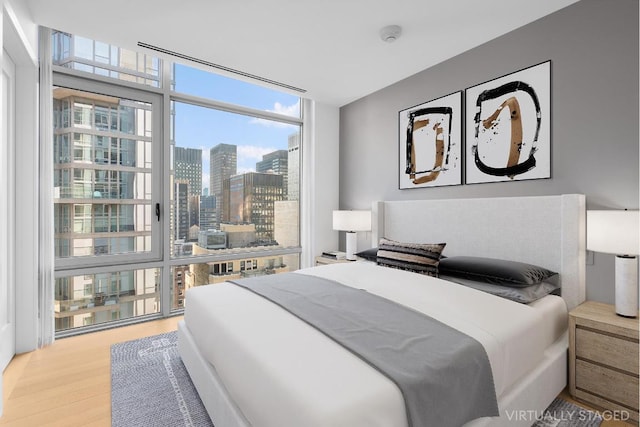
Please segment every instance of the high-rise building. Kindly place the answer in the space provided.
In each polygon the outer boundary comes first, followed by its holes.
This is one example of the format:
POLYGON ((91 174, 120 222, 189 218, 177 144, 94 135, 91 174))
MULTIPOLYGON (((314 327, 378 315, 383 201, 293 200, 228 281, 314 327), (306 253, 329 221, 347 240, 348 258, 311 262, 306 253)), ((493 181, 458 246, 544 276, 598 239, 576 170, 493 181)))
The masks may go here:
POLYGON ((190 274, 190 270, 188 265, 184 266, 176 266, 172 267, 173 271, 173 295, 172 308, 183 308, 186 291, 190 287, 189 284, 188 277, 190 274))
POLYGON ((188 198, 188 183, 184 182, 176 181, 174 185, 175 221, 173 229, 175 238, 175 240, 188 240, 189 234, 189 215, 188 198))
MULTIPOLYGON (((191 274, 187 276, 189 286, 198 286, 208 284, 214 284, 242 278, 259 276, 267 274, 276 274, 291 271, 290 265, 285 263, 285 257, 279 255, 257 256, 254 254, 248 254, 244 257, 221 261, 214 261, 206 263, 191 264, 190 269, 191 274)), ((197 244, 194 248, 194 255, 206 255, 214 253, 219 249, 207 249, 197 244)), ((226 233, 227 235, 236 233, 235 229, 234 231, 230 231, 214 232, 217 233, 226 233)), ((231 226, 232 229, 240 228, 242 229, 249 228, 249 226, 231 226)))
POLYGON ((283 176, 283 191, 284 199, 287 199, 288 181, 288 150, 278 150, 273 152, 263 155, 263 160, 256 163, 256 172, 263 173, 275 173, 283 176))
POLYGON ((221 224, 221 231, 227 234, 227 248, 231 249, 248 247, 257 244, 256 229, 255 224, 221 224))
POLYGON ((274 243, 274 203, 283 199, 283 175, 250 172, 232 177, 224 181, 224 210, 223 221, 235 224, 255 224, 257 243, 274 243))
POLYGON ((300 171, 300 133, 297 132, 288 136, 288 151, 287 174, 287 200, 299 200, 300 186, 300 179, 299 175, 300 171))
POLYGON ((200 149, 178 147, 174 147, 174 176, 176 181, 181 181, 189 183, 189 196, 200 196, 202 191, 202 150, 200 149))
POLYGON ((188 241, 192 243, 198 241, 198 237, 199 235, 200 229, 199 225, 195 224, 197 225, 191 225, 189 228, 189 237, 188 241))
POLYGON ((117 251, 135 251, 136 240, 134 230, 150 237, 150 232, 135 214, 135 205, 129 202, 137 196, 135 184, 136 175, 130 169, 137 166, 137 147, 130 134, 136 125, 136 114, 134 109, 121 108, 117 102, 109 104, 106 97, 99 95, 57 87, 54 91, 54 114, 56 121, 54 132, 54 186, 56 190, 54 213, 56 220, 56 257, 66 257, 108 254, 117 251), (92 115, 98 116, 97 111, 103 112, 106 122, 97 117, 92 120, 92 115), (118 247, 112 249, 108 241, 114 242, 117 237, 118 247), (109 238, 105 238, 105 233, 109 233, 109 238))
POLYGON ((197 195, 192 195, 190 194, 188 199, 189 223, 189 227, 196 226, 200 226, 200 202, 201 196, 197 195))
POLYGON ((52 31, 52 56, 53 64, 113 78, 125 81, 140 83, 159 88, 162 78, 160 59, 152 55, 138 52, 103 43, 93 45, 92 40, 59 31, 52 31))
POLYGON ((217 217, 216 214, 216 200, 215 196, 211 196, 203 195, 200 202, 200 212, 199 216, 200 226, 200 230, 203 231, 211 230, 216 228, 217 217))
POLYGON ((218 228, 221 217, 221 213, 225 211, 223 196, 222 198, 224 181, 237 173, 237 145, 228 144, 221 143, 210 149, 210 181, 209 194, 216 197, 216 228, 218 228))
MULTIPOLYGON (((60 258, 85 257, 140 252, 145 250, 144 244, 151 236, 151 219, 137 213, 140 207, 151 205, 152 201, 140 192, 140 181, 147 172, 143 172, 138 159, 151 157, 144 143, 149 137, 143 136, 150 124, 145 121, 145 105, 122 101, 116 98, 67 88, 53 88, 54 142, 54 184, 55 190, 54 207, 55 257, 60 258)), ((56 278, 55 286, 56 330, 60 330, 157 312, 157 300, 154 294, 158 279, 151 269, 145 269, 56 278)))
MULTIPOLYGON (((284 247, 294 247, 299 246, 300 242, 299 209, 299 203, 297 200, 275 201, 274 222, 274 238, 278 245, 284 247)), ((283 263, 294 270, 298 269, 299 263, 299 257, 288 255, 283 256, 283 263)))
POLYGON ((229 178, 237 173, 237 146, 229 144, 219 144, 210 149, 210 195, 221 195, 222 193, 224 180, 229 178))
POLYGON ((284 201, 278 201, 274 203, 274 239, 282 246, 289 247, 298 246, 300 241, 299 230, 299 208, 298 201, 294 200, 288 200, 284 201))
MULTIPOLYGON (((186 205, 189 225, 187 226, 199 225, 199 206, 202 187, 202 150, 200 149, 178 147, 174 147, 174 176, 175 182, 182 182, 188 184, 188 204, 186 205)), ((181 218, 185 213, 183 212, 177 212, 174 217, 181 218)), ((176 202, 176 207, 183 206, 176 202)))

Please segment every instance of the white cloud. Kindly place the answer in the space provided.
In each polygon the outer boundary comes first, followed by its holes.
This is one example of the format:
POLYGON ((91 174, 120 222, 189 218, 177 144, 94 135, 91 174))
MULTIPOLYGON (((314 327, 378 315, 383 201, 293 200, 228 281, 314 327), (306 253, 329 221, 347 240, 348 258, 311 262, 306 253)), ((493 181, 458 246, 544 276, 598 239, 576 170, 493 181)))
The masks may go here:
POLYGON ((274 105, 274 109, 268 111, 289 116, 296 117, 300 117, 300 102, 299 100, 294 104, 289 106, 283 105, 277 101, 274 105))
POLYGON ((237 145, 237 156, 239 165, 249 163, 254 163, 262 160, 263 155, 276 151, 277 149, 268 147, 264 147, 248 145, 237 145))
MULTIPOLYGON (((267 109, 266 111, 283 115, 293 117, 300 117, 300 101, 298 100, 297 102, 288 106, 275 101, 273 109, 267 109)), ((298 126, 285 123, 264 119, 257 118, 253 118, 249 123, 255 124, 259 124, 270 127, 285 128, 294 128, 298 126)))
POLYGON ((276 151, 276 148, 247 145, 237 145, 237 174, 242 174, 248 172, 255 172, 256 163, 263 160, 263 155, 276 151))

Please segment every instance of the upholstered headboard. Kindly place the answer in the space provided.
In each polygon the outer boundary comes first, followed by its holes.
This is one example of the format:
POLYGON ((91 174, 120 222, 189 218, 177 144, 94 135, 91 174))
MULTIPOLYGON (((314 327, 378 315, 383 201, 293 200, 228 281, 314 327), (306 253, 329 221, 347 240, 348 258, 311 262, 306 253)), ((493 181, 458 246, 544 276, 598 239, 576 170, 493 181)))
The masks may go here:
POLYGON ((490 257, 525 262, 538 265, 560 273, 563 296, 570 310, 585 300, 585 196, 578 194, 553 196, 515 197, 373 202, 373 216, 372 245, 377 246, 380 237, 384 237, 404 242, 447 243, 443 254, 449 256, 462 255, 490 257))

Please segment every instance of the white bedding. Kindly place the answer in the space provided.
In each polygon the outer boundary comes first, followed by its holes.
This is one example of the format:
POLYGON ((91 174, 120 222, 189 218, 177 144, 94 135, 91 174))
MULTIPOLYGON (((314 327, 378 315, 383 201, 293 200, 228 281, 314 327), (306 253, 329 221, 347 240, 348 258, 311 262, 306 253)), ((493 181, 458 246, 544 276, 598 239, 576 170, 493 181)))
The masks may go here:
MULTIPOLYGON (((368 427, 373 426, 407 426, 403 400, 399 390, 391 381, 324 335, 277 306, 250 292, 232 284, 224 283, 190 289, 187 294, 185 322, 205 358, 213 365, 231 396, 249 422, 255 427, 320 426, 368 427)), ((295 273, 321 276, 391 299, 425 313, 475 338, 485 347, 492 366, 498 398, 516 381, 540 361, 546 348, 566 331, 567 308, 562 298, 550 296, 526 306, 442 280, 391 269, 364 262, 353 262, 300 270, 295 273)))

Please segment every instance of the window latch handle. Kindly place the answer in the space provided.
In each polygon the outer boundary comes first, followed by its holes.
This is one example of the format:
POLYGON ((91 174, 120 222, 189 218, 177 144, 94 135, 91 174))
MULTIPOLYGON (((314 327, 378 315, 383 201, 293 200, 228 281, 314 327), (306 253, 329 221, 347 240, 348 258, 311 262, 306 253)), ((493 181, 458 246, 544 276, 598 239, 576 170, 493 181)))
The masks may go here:
POLYGON ((160 205, 161 204, 157 203, 155 205, 155 214, 159 223, 160 220, 160 205))

